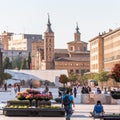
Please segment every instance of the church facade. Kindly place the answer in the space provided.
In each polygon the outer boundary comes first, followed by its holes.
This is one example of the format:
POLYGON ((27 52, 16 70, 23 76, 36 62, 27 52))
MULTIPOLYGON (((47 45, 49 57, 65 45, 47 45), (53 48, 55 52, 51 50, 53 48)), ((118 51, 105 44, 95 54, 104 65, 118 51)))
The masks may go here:
POLYGON ((79 32, 79 28, 77 24, 76 29, 76 30, 74 34, 74 40, 68 43, 67 44, 67 49, 55 49, 54 46, 54 33, 51 27, 50 19, 48 15, 48 20, 46 32, 45 30, 44 35, 44 39, 38 40, 32 42, 32 55, 31 53, 32 61, 31 68, 37 70, 53 70, 51 69, 60 70, 67 70, 69 74, 70 73, 84 74, 85 72, 89 72, 90 70, 90 52, 87 48, 88 43, 81 41, 81 33, 79 32))

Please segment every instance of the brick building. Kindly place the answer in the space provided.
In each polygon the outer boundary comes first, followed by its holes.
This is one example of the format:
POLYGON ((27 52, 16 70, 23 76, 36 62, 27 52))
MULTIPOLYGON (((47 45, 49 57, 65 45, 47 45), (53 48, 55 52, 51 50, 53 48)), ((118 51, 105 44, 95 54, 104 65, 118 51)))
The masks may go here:
POLYGON ((54 49, 54 33, 51 28, 51 25, 49 17, 48 18, 47 30, 44 33, 44 40, 39 40, 32 42, 32 69, 38 69, 42 70, 51 69, 58 69, 60 70, 67 69, 69 74, 70 73, 73 72, 78 74, 82 74, 89 71, 90 69, 90 51, 87 50, 87 45, 89 44, 81 40, 81 34, 79 31, 78 25, 77 24, 76 31, 74 34, 74 40, 66 44, 68 45, 67 49, 54 49))
POLYGON ((3 45, 4 50, 8 50, 9 44, 9 39, 10 41, 12 34, 13 36, 13 33, 4 31, 1 36, 1 40, 3 45))

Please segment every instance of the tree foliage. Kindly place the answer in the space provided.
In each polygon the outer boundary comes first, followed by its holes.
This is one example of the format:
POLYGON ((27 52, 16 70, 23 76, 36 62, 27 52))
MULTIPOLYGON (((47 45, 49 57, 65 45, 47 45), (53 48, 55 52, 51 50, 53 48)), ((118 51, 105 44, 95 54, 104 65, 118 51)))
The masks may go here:
POLYGON ((9 73, 5 73, 4 72, 0 73, 0 84, 3 84, 3 81, 9 79, 13 78, 12 77, 9 73))
POLYGON ((27 63, 28 61, 28 69, 30 69, 31 61, 31 56, 30 51, 28 57, 27 63))
POLYGON ((25 57, 22 62, 21 69, 27 69, 26 61, 25 57))
POLYGON ((65 84, 70 81, 67 80, 69 79, 68 78, 65 74, 61 74, 59 78, 59 82, 65 84))
POLYGON ((103 88, 103 86, 104 82, 108 81, 109 78, 108 73, 107 71, 103 71, 99 73, 97 73, 95 74, 94 79, 100 82, 101 82, 102 90, 103 88))
POLYGON ((71 73, 68 78, 70 81, 71 82, 75 83, 77 80, 78 79, 76 74, 75 73, 71 73))
POLYGON ((86 74, 83 75, 78 78, 79 82, 83 85, 87 84, 88 78, 86 74))
POLYGON ((15 62, 16 60, 16 67, 19 71, 21 69, 22 59, 20 55, 16 58, 15 62))
POLYGON ((103 82, 108 81, 109 77, 108 76, 108 72, 104 71, 103 71, 99 73, 97 73, 95 74, 94 79, 100 82, 103 82))
POLYGON ((3 68, 6 69, 11 69, 12 68, 12 64, 9 59, 9 57, 5 57, 4 61, 3 62, 3 68))
POLYGON ((120 82, 120 63, 118 64, 114 64, 116 65, 112 68, 111 75, 110 74, 111 78, 113 78, 116 82, 120 82))

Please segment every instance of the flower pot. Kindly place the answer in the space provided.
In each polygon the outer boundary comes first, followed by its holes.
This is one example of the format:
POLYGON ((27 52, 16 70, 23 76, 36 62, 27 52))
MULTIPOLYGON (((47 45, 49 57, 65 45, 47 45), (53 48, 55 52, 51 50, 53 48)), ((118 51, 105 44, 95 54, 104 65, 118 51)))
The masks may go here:
POLYGON ((29 106, 32 106, 32 99, 29 99, 29 106))
POLYGON ((120 99, 120 91, 111 91, 111 95, 113 99, 120 99))
POLYGON ((38 104, 39 100, 37 98, 35 101, 35 107, 38 107, 38 104))

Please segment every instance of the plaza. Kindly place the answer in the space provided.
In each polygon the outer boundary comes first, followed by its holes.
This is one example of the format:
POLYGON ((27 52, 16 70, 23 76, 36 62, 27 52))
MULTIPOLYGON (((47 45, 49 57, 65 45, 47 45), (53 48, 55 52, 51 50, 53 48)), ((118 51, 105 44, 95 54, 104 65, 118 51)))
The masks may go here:
MULTIPOLYGON (((16 95, 12 89, 10 90, 12 91, 6 92, 0 92, 0 120, 19 120, 23 119, 36 120, 40 119, 43 120, 65 120, 65 117, 12 117, 4 116, 3 113, 2 109, 6 104, 7 100, 11 100, 16 99, 15 97, 16 95)), ((78 93, 76 98, 74 98, 75 104, 74 112, 71 118, 71 120, 91 120, 94 118, 91 118, 89 112, 91 112, 93 109, 94 105, 92 104, 81 104, 80 102, 81 96, 80 89, 78 89, 78 93)), ((104 107, 105 113, 120 113, 120 105, 103 105, 104 107)), ((58 96, 57 89, 58 88, 50 88, 49 90, 53 92, 53 98, 56 98, 58 96)), ((59 104, 55 103, 54 99, 52 102, 53 107, 54 105, 61 106, 61 104, 59 104)), ((27 88, 21 88, 21 91, 25 90, 27 88)), ((41 91, 45 88, 39 88, 41 91)))

